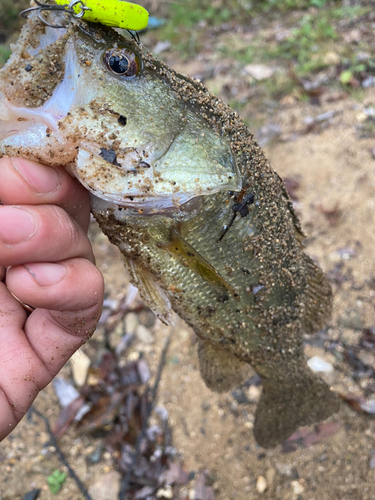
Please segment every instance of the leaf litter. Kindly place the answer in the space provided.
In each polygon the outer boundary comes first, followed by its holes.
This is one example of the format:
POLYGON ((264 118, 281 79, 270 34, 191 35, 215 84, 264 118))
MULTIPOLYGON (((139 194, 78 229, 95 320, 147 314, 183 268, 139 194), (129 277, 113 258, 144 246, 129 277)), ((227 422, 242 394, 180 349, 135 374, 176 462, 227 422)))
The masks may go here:
MULTIPOLYGON (((75 421, 79 432, 102 440, 103 446, 100 450, 109 452, 113 458, 115 467, 125 479, 129 476, 126 488, 126 498, 130 500, 134 499, 161 500, 169 498, 188 500, 188 491, 187 486, 194 476, 185 471, 181 460, 173 446, 171 428, 168 422, 168 411, 163 407, 156 407, 151 419, 150 414, 154 408, 156 395, 150 384, 152 375, 147 361, 141 352, 137 360, 128 360, 124 363, 124 355, 135 337, 132 333, 125 333, 115 348, 110 347, 109 337, 128 312, 140 312, 145 306, 133 306, 135 295, 133 292, 131 301, 126 297, 119 301, 106 301, 104 330, 107 348, 102 350, 99 359, 89 367, 86 381, 78 391, 72 384, 59 377, 55 382, 55 389, 63 407, 53 427, 53 434, 59 439, 75 421)), ((207 484, 208 471, 197 476, 194 497, 199 500, 215 500, 214 490, 207 484)))
POLYGON ((299 448, 307 448, 322 441, 331 435, 337 432, 341 425, 339 422, 327 422, 314 426, 312 432, 309 427, 304 427, 299 429, 283 443, 282 449, 283 453, 290 453, 295 451, 299 448))

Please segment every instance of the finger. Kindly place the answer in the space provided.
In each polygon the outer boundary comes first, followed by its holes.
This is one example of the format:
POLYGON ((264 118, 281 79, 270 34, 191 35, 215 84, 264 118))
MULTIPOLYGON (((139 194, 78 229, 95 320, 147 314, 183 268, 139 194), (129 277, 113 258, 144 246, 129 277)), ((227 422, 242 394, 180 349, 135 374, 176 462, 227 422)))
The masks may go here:
MULTIPOLYGON (((19 372, 18 365, 25 365, 26 361, 29 367, 32 356, 29 355, 30 348, 22 329, 26 319, 26 312, 22 307, 12 296, 4 284, 0 282, 0 301, 1 305, 0 316, 1 325, 0 334, 0 340, 2 347, 0 351, 0 440, 4 438, 15 426, 27 410, 27 404, 18 402, 18 408, 13 401, 13 397, 12 382, 16 382, 15 391, 18 391, 23 379, 18 380, 19 372)), ((31 404, 37 393, 33 387, 33 394, 27 395, 26 398, 31 404)))
MULTIPOLYGON (((83 259, 73 259, 59 263, 66 268, 66 276, 57 283, 42 285, 22 266, 9 270, 7 280, 9 292, 4 285, 0 284, 0 300, 2 304, 3 325, 0 331, 0 403, 2 410, 0 414, 0 439, 6 435, 23 416, 40 390, 48 384, 75 351, 91 337, 100 315, 104 289, 102 275, 94 265, 83 259), (23 299, 30 302, 30 298, 23 290, 24 286, 36 299, 35 305, 46 308, 36 310, 25 320, 9 291, 23 299), (62 312, 66 307, 70 310, 62 312)), ((48 268, 43 270, 42 264, 34 264, 33 272, 41 281, 51 274, 48 268)))
POLYGON ((63 167, 50 167, 20 158, 2 158, 0 161, 0 200, 5 205, 35 205, 50 204, 59 205, 87 231, 90 218, 89 211, 89 196, 87 191, 76 180, 71 177, 63 167))
POLYGON ((93 300, 91 295, 86 296, 86 291, 89 286, 99 287, 98 282, 102 280, 100 271, 88 259, 76 258, 52 263, 33 263, 11 267, 7 272, 6 283, 9 291, 23 302, 33 307, 59 311, 76 311, 90 308, 93 300))
POLYGON ((62 209, 54 205, 30 206, 18 207, 0 206, 0 265, 7 267, 27 262, 52 262, 77 257, 83 257, 95 262, 90 242, 82 228, 62 209))

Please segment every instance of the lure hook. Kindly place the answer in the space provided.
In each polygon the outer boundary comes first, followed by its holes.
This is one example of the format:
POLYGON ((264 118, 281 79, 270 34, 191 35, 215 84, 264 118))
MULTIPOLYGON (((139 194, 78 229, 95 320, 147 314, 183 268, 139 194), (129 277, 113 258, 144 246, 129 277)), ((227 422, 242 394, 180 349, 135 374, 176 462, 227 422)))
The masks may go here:
POLYGON ((141 42, 140 41, 139 33, 136 31, 131 30, 127 29, 126 31, 129 33, 133 41, 134 40, 139 46, 141 42))
POLYGON ((38 7, 32 7, 22 11, 20 15, 25 18, 27 17, 30 12, 37 12, 40 20, 46 25, 53 28, 64 28, 67 26, 50 24, 42 15, 43 11, 57 11, 67 13, 73 16, 74 18, 79 19, 83 17, 86 11, 92 10, 84 4, 83 0, 71 0, 69 4, 61 5, 54 5, 44 4, 38 0, 34 0, 38 7), (77 14, 74 10, 74 7, 80 4, 80 10, 77 14))

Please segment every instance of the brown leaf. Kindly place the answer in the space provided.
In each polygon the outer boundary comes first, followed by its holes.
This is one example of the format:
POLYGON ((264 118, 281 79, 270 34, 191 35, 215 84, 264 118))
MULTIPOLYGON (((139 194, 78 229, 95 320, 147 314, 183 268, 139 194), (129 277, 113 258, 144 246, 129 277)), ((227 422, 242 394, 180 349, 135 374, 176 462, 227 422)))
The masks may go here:
POLYGON ((323 423, 317 426, 316 427, 313 432, 307 435, 304 440, 304 446, 309 447, 316 443, 318 443, 325 439, 336 432, 340 428, 340 423, 336 422, 326 422, 328 423, 323 423))
POLYGON ((162 480, 164 484, 168 485, 175 484, 182 484, 180 485, 186 484, 189 480, 189 474, 184 471, 180 463, 170 462, 168 464, 168 471, 164 472, 162 480))
POLYGON ((285 441, 283 445, 283 452, 288 453, 297 450, 297 445, 308 448, 315 444, 320 442, 336 432, 340 428, 340 423, 336 422, 329 422, 316 425, 312 431, 307 427, 300 428, 285 441))
POLYGON ((97 431, 106 428, 113 423, 118 414, 118 411, 122 401, 122 395, 117 393, 112 396, 103 396, 94 404, 89 412, 84 416, 79 425, 84 431, 89 432, 97 431))
POLYGON ((362 333, 362 337, 360 341, 360 345, 367 349, 374 349, 375 347, 375 326, 372 326, 372 327, 364 329, 362 333))
POLYGON ((300 186, 300 181, 298 177, 294 178, 283 178, 286 190, 289 196, 292 200, 298 200, 298 197, 295 192, 300 186))
POLYGON ((208 486, 206 486, 206 476, 204 473, 200 473, 196 481, 195 492, 195 499, 198 500, 214 500, 215 498, 214 492, 212 488, 208 486))
POLYGON ((52 430, 53 433, 57 439, 61 437, 68 429, 71 424, 74 420, 78 412, 85 403, 85 399, 83 396, 79 396, 66 407, 62 409, 52 430))
POLYGON ((338 224, 342 213, 337 203, 332 209, 327 209, 325 208, 321 205, 317 206, 317 209, 325 216, 329 223, 332 227, 336 227, 338 224))
POLYGON ((362 397, 350 394, 345 394, 339 393, 340 396, 355 412, 370 415, 375 415, 375 401, 370 399, 366 399, 362 397))

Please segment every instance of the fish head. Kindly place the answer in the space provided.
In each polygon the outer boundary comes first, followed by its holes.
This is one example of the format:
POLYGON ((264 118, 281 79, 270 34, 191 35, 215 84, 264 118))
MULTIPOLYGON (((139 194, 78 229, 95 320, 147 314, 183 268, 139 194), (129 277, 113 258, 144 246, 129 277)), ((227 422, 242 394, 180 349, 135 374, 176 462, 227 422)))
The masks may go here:
POLYGON ((23 156, 54 165, 67 165, 71 173, 97 198, 116 206, 133 208, 138 213, 153 214, 181 207, 192 199, 222 190, 237 191, 241 188, 241 178, 228 139, 208 125, 200 108, 170 85, 171 74, 174 79, 195 83, 167 69, 139 43, 103 26, 72 19, 61 29, 47 27, 32 13, 7 64, 0 72, 0 154, 23 156))

